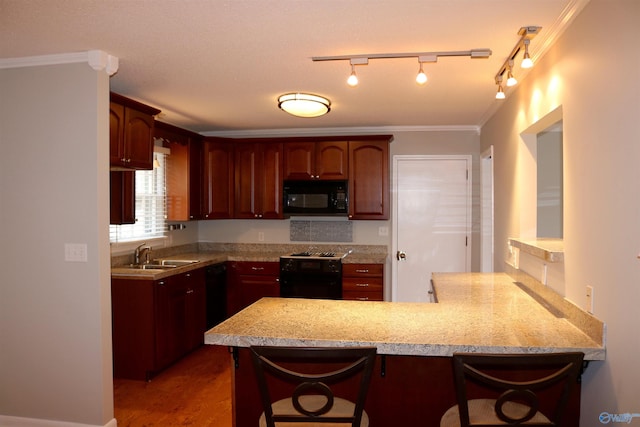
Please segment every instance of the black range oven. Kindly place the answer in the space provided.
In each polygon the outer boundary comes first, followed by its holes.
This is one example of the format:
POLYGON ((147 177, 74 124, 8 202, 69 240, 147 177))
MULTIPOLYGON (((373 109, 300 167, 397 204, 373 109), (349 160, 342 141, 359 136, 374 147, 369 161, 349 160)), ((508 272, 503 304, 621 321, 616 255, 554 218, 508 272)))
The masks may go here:
POLYGON ((280 297, 331 299, 342 299, 342 259, 345 255, 326 252, 320 253, 301 252, 280 257, 280 297))

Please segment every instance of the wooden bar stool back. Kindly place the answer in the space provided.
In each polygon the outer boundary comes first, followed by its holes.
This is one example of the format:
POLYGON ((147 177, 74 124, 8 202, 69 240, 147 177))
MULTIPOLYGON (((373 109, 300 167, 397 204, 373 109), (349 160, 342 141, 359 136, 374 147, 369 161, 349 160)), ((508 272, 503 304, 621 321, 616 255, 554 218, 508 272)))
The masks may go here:
POLYGON ((264 411, 259 420, 259 426, 264 427, 287 426, 285 427, 310 426, 341 426, 364 427, 369 425, 368 416, 364 410, 364 405, 375 361, 376 347, 348 347, 344 348, 251 346, 251 354, 264 411), (354 393, 346 393, 349 389, 354 393))
POLYGON ((453 365, 456 396, 458 404, 450 408, 441 419, 440 427, 457 427, 480 426, 487 427, 515 425, 538 426, 560 426, 573 387, 577 385, 581 372, 584 354, 580 352, 547 354, 512 354, 508 355, 459 353, 453 354, 453 365))

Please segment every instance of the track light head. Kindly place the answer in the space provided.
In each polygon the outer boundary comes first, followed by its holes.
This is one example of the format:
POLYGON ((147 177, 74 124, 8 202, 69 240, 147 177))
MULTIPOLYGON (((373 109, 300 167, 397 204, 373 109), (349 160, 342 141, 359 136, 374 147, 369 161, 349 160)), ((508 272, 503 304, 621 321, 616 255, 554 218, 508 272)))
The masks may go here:
POLYGON ((500 77, 496 79, 496 83, 498 86, 498 88, 495 98, 499 100, 505 99, 506 96, 505 95, 502 85, 502 78, 500 75, 500 77))
POLYGON ((516 85, 518 82, 516 78, 513 75, 512 71, 514 63, 513 58, 509 60, 507 79, 506 85, 509 87, 516 85))
POLYGON ((428 79, 425 73, 424 73, 422 64, 420 61, 420 65, 419 72, 416 77, 416 83, 422 85, 426 83, 428 79))
POLYGON ((351 72, 347 80, 347 84, 352 87, 354 87, 358 85, 358 78, 355 72, 355 70, 354 65, 351 65, 351 72))
POLYGON ((530 41, 529 39, 524 39, 526 40, 523 40, 525 52, 524 50, 524 56, 521 65, 521 67, 525 69, 530 68, 533 66, 533 62, 530 57, 529 53, 528 48, 530 41))

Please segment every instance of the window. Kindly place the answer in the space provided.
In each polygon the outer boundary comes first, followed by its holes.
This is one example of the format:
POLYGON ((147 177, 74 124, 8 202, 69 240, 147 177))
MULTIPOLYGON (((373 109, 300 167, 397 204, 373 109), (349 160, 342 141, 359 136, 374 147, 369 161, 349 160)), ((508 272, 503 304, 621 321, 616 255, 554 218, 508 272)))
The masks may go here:
POLYGON ((165 236, 166 228, 166 154, 161 152, 154 152, 154 170, 135 171, 135 202, 136 224, 110 225, 110 242, 114 243, 153 239, 165 236))

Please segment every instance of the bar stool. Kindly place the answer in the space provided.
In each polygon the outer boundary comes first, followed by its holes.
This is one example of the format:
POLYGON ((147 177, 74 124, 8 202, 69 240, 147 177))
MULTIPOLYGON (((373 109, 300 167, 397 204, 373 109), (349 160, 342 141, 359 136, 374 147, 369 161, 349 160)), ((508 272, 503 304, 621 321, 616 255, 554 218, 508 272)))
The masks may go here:
POLYGON ((306 426, 341 426, 364 427, 369 425, 368 416, 364 410, 364 405, 375 361, 376 347, 352 347, 338 348, 316 347, 289 347, 251 346, 251 354, 264 411, 259 420, 259 427, 285 426, 289 427, 306 426), (357 385, 357 389, 349 399, 344 398, 345 388, 340 388, 342 397, 337 397, 333 391, 350 380, 357 385), (284 396, 288 396, 274 402, 271 396, 284 396))
POLYGON ((515 354, 505 355, 489 354, 457 353, 453 354, 453 365, 456 396, 458 404, 448 409, 441 419, 440 427, 457 427, 480 426, 487 427, 513 425, 542 426, 560 426, 572 388, 577 384, 581 371, 584 355, 580 352, 547 354, 515 354), (541 400, 545 395, 554 405, 541 405, 541 400), (510 373, 512 378, 515 372, 519 373, 517 379, 509 379, 510 373))

